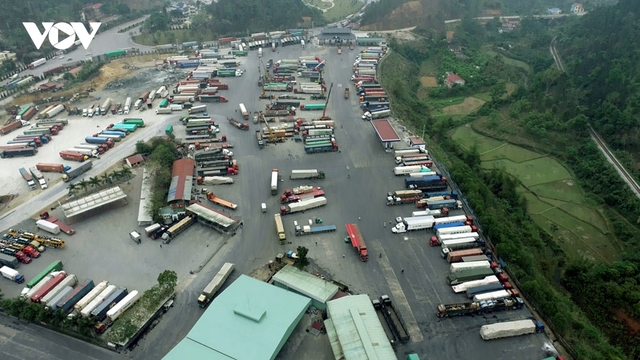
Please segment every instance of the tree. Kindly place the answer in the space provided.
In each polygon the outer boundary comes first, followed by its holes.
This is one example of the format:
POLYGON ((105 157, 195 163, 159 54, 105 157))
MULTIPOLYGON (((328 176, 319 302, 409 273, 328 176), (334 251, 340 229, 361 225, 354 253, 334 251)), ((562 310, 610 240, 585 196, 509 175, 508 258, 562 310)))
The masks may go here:
POLYGON ((171 19, 165 14, 158 12, 154 12, 156 13, 151 14, 149 18, 146 19, 145 23, 145 27, 149 32, 153 34, 160 31, 160 32, 168 30, 171 23, 171 19))
POLYGON ((550 87, 559 79, 562 74, 563 73, 559 70, 554 66, 555 67, 551 67, 544 71, 539 75, 542 82, 546 85, 545 93, 546 95, 549 91, 550 87))
POLYGON ((171 270, 166 270, 159 274, 157 279, 158 283, 161 287, 168 287, 175 288, 177 284, 177 280, 178 278, 176 272, 171 270))
POLYGON ((75 193, 75 189, 76 191, 78 187, 77 184, 71 183, 70 183, 68 187, 69 193, 70 194, 71 194, 75 193))
POLYGON ((136 153, 139 154, 150 154, 153 149, 150 145, 142 141, 138 141, 135 146, 136 146, 136 153))
POLYGON ((498 103, 507 92, 506 85, 503 81, 499 82, 499 83, 492 87, 490 93, 491 97, 491 101, 494 103, 498 103))
POLYGON ((86 191, 89 184, 86 180, 83 179, 76 184, 76 185, 81 188, 82 188, 83 191, 86 191))
POLYGON ((132 173, 131 169, 127 167, 124 167, 119 170, 119 171, 122 178, 130 178, 132 173))
POLYGON ((103 185, 108 185, 113 183, 112 176, 109 174, 103 174, 101 177, 101 181, 103 185))
POLYGON ((88 181, 90 186, 94 188, 98 187, 101 183, 101 182, 100 178, 96 176, 97 177, 90 177, 89 181, 88 181))
POLYGON ((303 270, 309 263, 309 261, 307 257, 308 253, 308 248, 307 248, 303 246, 298 246, 296 250, 297 251, 298 259, 295 264, 295 265, 298 269, 303 270))

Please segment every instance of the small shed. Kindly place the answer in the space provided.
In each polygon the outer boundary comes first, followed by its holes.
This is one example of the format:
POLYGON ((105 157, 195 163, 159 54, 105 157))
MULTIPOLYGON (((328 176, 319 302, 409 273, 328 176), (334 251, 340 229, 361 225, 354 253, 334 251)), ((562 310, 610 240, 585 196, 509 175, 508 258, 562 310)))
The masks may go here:
POLYGON ((68 71, 71 75, 76 76, 83 68, 82 66, 78 66, 78 67, 73 68, 68 71))
POLYGON ((273 276, 274 285, 304 296, 311 298, 312 302, 311 304, 318 309, 322 310, 326 310, 326 302, 333 298, 339 290, 338 286, 317 277, 307 272, 302 271, 292 266, 287 265, 273 276))
POLYGON ((37 89, 41 92, 47 92, 56 89, 56 84, 55 84, 51 82, 47 82, 47 83, 39 85, 37 89))
POLYGON ((411 147, 415 147, 423 149, 425 148, 425 143, 423 139, 419 137, 415 136, 411 136, 410 138, 409 136, 409 143, 411 147))
POLYGON ((138 166, 144 164, 144 158, 142 155, 138 154, 139 155, 134 155, 129 157, 125 160, 127 164, 130 168, 133 168, 138 166))

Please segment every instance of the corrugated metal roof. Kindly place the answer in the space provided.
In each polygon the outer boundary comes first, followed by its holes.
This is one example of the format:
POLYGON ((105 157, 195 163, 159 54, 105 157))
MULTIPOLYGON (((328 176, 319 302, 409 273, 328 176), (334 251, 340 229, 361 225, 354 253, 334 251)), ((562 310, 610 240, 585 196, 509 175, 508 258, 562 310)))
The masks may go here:
POLYGON ((237 223, 239 221, 236 219, 228 216, 213 209, 207 207, 198 203, 195 203, 187 207, 187 209, 195 214, 200 217, 202 217, 210 221, 218 224, 225 228, 226 228, 237 223))
POLYGON ((273 280, 287 286, 288 287, 321 303, 325 303, 331 299, 339 290, 338 286, 321 279, 307 272, 302 271, 290 265, 287 265, 273 276, 273 280))
POLYGON ((200 359, 248 359, 253 360, 274 359, 298 323, 311 302, 308 298, 265 283, 247 276, 242 275, 212 301, 208 308, 184 339, 162 359, 167 360, 200 359))
POLYGON ((167 201, 170 202, 181 200, 186 201, 191 201, 191 193, 193 182, 193 177, 195 166, 195 160, 190 158, 184 158, 174 162, 172 170, 172 179, 168 194, 167 201))
POLYGON ((122 189, 117 186, 112 188, 101 191, 95 194, 89 195, 74 201, 73 201, 61 205, 65 217, 69 218, 106 205, 127 197, 124 193, 122 189))
POLYGON ((379 138, 383 142, 397 142, 401 140, 400 138, 391 125, 388 120, 384 119, 382 120, 372 120, 371 123, 375 130, 379 138))
POLYGON ((344 297, 336 300, 332 300, 327 303, 328 316, 331 320, 336 333, 343 353, 346 360, 381 359, 396 359, 396 356, 370 300, 368 295, 355 295, 344 297))
POLYGON ((328 338, 330 342, 335 359, 339 360, 343 360, 344 356, 336 330, 331 319, 325 319, 324 323, 328 338))
POLYGON ((141 226, 147 225, 152 223, 153 219, 147 208, 147 199, 150 200, 152 183, 149 175, 145 166, 143 170, 141 191, 139 207, 138 216, 138 225, 141 226))

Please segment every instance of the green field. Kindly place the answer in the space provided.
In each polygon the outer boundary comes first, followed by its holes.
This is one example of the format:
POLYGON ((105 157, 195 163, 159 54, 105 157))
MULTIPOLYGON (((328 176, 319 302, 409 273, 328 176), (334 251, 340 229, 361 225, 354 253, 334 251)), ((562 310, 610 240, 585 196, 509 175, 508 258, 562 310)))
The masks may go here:
POLYGON ((481 155, 482 167, 487 169, 494 168, 503 168, 510 174, 518 178, 523 186, 518 190, 527 199, 527 209, 532 218, 540 227, 551 235, 570 257, 578 257, 598 261, 614 261, 617 257, 617 244, 609 235, 608 222, 596 208, 591 207, 580 191, 574 184, 571 174, 556 160, 544 155, 523 148, 486 137, 474 131, 469 124, 456 129, 451 138, 466 148, 470 148, 475 144, 481 155))
POLYGON ((527 64, 525 62, 507 57, 492 50, 484 50, 484 53, 494 58, 497 54, 498 55, 502 56, 503 62, 507 65, 518 67, 523 69, 528 72, 531 72, 531 67, 527 64))
POLYGON ((332 22, 342 20, 349 15, 358 12, 364 5, 363 1, 355 0, 328 0, 324 1, 320 0, 303 0, 303 3, 308 6, 317 8, 323 11, 323 16, 325 20, 332 22))

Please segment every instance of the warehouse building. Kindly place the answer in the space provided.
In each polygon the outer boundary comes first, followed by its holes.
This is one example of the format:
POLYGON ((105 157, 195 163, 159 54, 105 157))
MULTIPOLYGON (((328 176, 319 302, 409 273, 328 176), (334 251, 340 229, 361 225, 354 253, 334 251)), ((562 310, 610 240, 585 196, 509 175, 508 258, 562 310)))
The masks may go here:
POLYGON ((195 160, 191 158, 185 158, 174 161, 173 165, 172 172, 172 179, 168 193, 167 202, 171 204, 182 202, 187 203, 192 200, 192 190, 194 178, 195 160))
POLYGON ((61 205, 64 216, 68 219, 77 217, 81 215, 89 216, 95 214, 99 211, 101 212, 108 208, 116 207, 125 204, 127 196, 119 186, 116 186, 111 188, 89 195, 83 197, 77 200, 71 201, 61 205))
POLYGON ((329 301, 327 305, 328 318, 324 323, 335 358, 347 360, 378 359, 393 359, 397 358, 368 295, 352 295, 329 301))
POLYGON ((318 35, 318 39, 321 44, 341 45, 355 43, 356 37, 352 32, 350 28, 323 28, 320 35, 318 35))
POLYGON ((265 283, 245 275, 241 276, 215 298, 204 313, 185 338, 172 349, 163 359, 168 360, 200 359, 217 360, 229 360, 233 359, 248 360, 270 360, 275 358, 309 307, 311 300, 307 298, 265 283))
POLYGON ((330 300, 337 294, 339 290, 338 286, 321 279, 307 272, 302 271, 290 265, 286 265, 285 267, 276 273, 273 277, 274 285, 310 298, 311 300, 311 305, 320 310, 326 310, 326 303, 330 300))

